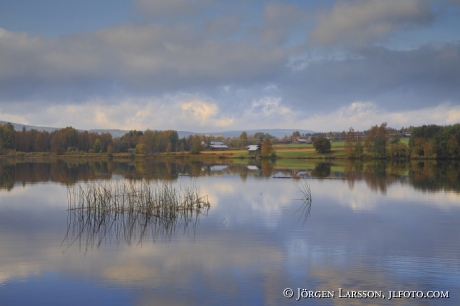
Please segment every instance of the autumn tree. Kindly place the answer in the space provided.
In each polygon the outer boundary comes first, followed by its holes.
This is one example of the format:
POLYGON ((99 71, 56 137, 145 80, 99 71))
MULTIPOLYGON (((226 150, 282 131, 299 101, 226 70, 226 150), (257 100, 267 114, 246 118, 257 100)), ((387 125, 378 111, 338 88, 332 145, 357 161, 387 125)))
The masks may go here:
MULTIPOLYGON (((379 137, 386 141, 388 141, 388 139, 387 122, 383 123, 379 126, 376 125, 372 127, 371 128, 366 134, 366 138, 364 144, 365 149, 368 153, 375 152, 373 148, 374 143, 379 137)), ((380 140, 376 143, 380 144, 382 140, 380 140)))
POLYGON ((446 148, 448 156, 452 158, 458 157, 460 149, 457 139, 454 134, 451 134, 448 139, 446 144, 446 148))
POLYGON ((345 155, 349 158, 355 157, 354 156, 353 145, 352 141, 353 141, 354 130, 353 127, 350 127, 349 131, 346 135, 345 139, 344 146, 345 155))
POLYGON ((409 148, 406 144, 399 142, 392 142, 388 147, 387 153, 389 157, 393 159, 396 158, 407 158, 410 156, 409 152, 409 148))
POLYGON ((107 153, 111 154, 115 152, 115 148, 114 147, 110 142, 107 147, 107 153))
POLYGON ((264 157, 269 157, 274 153, 272 144, 269 138, 267 137, 266 137, 263 142, 261 152, 261 156, 264 157))

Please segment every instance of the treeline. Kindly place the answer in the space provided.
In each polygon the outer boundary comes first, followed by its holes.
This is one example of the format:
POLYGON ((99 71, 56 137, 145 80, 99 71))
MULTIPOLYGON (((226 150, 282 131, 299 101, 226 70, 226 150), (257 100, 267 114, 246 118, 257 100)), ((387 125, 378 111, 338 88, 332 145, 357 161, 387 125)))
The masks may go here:
POLYGON ((379 126, 375 125, 361 137, 351 127, 346 136, 344 146, 345 156, 349 158, 361 158, 365 157, 380 158, 404 158, 455 159, 460 158, 460 124, 446 126, 430 125, 424 125, 420 127, 411 127, 411 135, 409 141, 409 145, 401 143, 399 136, 394 134, 392 129, 388 128, 386 123, 383 123, 379 126))
POLYGON ((411 157, 416 158, 460 158, 460 124, 456 124, 454 125, 445 126, 429 125, 424 125, 413 129, 409 143, 411 150, 411 157))
POLYGON ((57 154, 72 153, 118 153, 129 152, 131 148, 138 153, 147 154, 167 152, 171 152, 201 150, 202 138, 196 135, 179 139, 177 131, 172 130, 160 131, 131 131, 119 138, 112 138, 111 133, 100 133, 84 131, 79 131, 72 127, 68 127, 51 132, 43 131, 22 129, 22 131, 16 131, 11 123, 4 125, 0 124, 0 154, 7 154, 14 151, 25 152, 49 152, 57 154))

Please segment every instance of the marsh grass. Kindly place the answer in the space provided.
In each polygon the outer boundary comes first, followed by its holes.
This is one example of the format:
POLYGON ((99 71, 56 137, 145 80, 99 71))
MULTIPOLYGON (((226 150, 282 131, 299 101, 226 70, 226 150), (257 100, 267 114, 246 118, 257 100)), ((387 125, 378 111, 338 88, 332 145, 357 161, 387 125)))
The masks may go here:
POLYGON ((67 240, 68 248, 77 241, 81 247, 85 244, 85 251, 95 246, 99 247, 102 243, 114 241, 118 244, 124 242, 130 245, 134 243, 139 244, 150 238, 155 242, 158 239, 169 242, 176 229, 181 229, 186 232, 191 228, 195 231, 199 215, 207 215, 210 205, 207 196, 200 196, 195 185, 177 187, 170 182, 122 181, 109 181, 107 182, 92 182, 82 185, 77 185, 68 189, 68 230, 63 242, 67 240))

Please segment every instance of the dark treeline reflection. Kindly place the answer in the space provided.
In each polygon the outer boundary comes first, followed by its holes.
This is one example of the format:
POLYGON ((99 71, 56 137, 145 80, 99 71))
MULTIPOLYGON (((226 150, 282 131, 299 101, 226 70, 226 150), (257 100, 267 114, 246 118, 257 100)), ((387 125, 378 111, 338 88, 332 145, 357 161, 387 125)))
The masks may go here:
POLYGON ((297 161, 294 167, 288 163, 283 167, 285 161, 273 161, 269 160, 255 161, 240 161, 234 163, 223 161, 192 162, 184 160, 147 160, 143 159, 127 161, 60 160, 46 161, 32 161, 8 159, 0 159, 0 188, 11 190, 16 183, 28 184, 42 182, 54 182, 69 185, 98 179, 103 180, 109 180, 115 175, 128 179, 163 180, 176 180, 180 176, 188 176, 192 177, 209 176, 239 175, 244 182, 248 176, 263 179, 272 177, 317 179, 333 179, 346 180, 350 188, 354 188, 356 182, 364 181, 371 190, 385 193, 388 187, 394 183, 401 182, 425 191, 451 190, 460 191, 460 163, 456 161, 439 161, 431 160, 419 161, 362 161, 352 160, 327 162, 297 161))

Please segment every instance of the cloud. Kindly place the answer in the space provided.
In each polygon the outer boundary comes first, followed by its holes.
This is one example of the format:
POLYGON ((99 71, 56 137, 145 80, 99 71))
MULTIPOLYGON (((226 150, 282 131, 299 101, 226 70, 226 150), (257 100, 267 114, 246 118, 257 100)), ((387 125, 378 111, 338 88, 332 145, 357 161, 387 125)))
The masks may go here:
POLYGON ((133 98, 129 97, 117 98, 94 98, 83 103, 77 103, 67 102, 63 104, 56 104, 46 105, 46 102, 36 101, 35 106, 26 102, 9 106, 7 105, 0 109, 0 118, 14 122, 59 127, 71 126, 82 129, 107 129, 144 130, 148 129, 157 130, 175 129, 180 130, 207 131, 224 128, 232 125, 235 120, 232 113, 226 115, 221 112, 217 103, 210 98, 205 96, 188 94, 176 94, 156 97, 145 97, 133 98), (29 109, 28 113, 21 115, 17 113, 23 113, 24 108, 29 109))
MULTIPOLYGON (((302 3, 260 2, 184 1, 137 0, 134 5, 147 15, 142 22, 121 24, 88 32, 49 37, 0 29, 0 119, 33 124, 64 126, 71 124, 86 129, 97 127, 151 129, 164 128, 199 130, 237 128, 260 128, 265 127, 296 128, 303 119, 334 112, 357 101, 371 101, 380 112, 398 113, 429 108, 447 101, 454 106, 460 104, 460 70, 456 69, 460 61, 460 43, 456 41, 430 43, 404 50, 394 48, 389 42, 402 31, 409 29, 424 33, 425 27, 437 23, 439 29, 443 25, 438 18, 449 1, 440 2, 420 1, 363 1, 359 0, 339 1, 316 17, 317 5, 302 3)), ((455 112, 449 117, 457 118, 455 112)))
POLYGON ((252 107, 249 113, 254 114, 259 113, 266 117, 273 116, 273 115, 277 116, 282 115, 280 116, 286 115, 291 113, 291 110, 281 104, 281 98, 277 97, 264 97, 260 100, 252 102, 252 107))
POLYGON ((218 84, 224 82, 242 82, 268 76, 281 67, 286 55, 285 50, 274 45, 269 48, 255 41, 229 41, 203 37, 197 32, 184 25, 123 25, 94 32, 50 38, 31 36, 26 33, 15 33, 0 29, 0 62, 2 66, 0 73, 1 87, 18 92, 34 83, 40 92, 49 85, 55 93, 57 88, 67 88, 64 86, 91 87, 93 83, 104 84, 108 91, 113 84, 126 88, 140 88, 152 90, 175 90, 191 86, 205 84, 218 84), (14 84, 15 88, 11 89, 10 84, 14 84))
POLYGON ((135 0, 135 4, 138 10, 144 17, 148 19, 159 18, 166 18, 185 17, 198 16, 203 9, 205 9, 217 1, 211 0, 166 0, 168 1, 161 0, 135 0))
POLYGON ((304 63, 299 62, 291 65, 290 69, 292 73, 285 74, 277 82, 280 92, 284 93, 283 98, 291 109, 307 110, 311 113, 320 113, 326 108, 333 110, 355 101, 366 101, 371 100, 389 110, 401 110, 418 109, 428 107, 449 101, 453 104, 460 104, 460 70, 456 69, 460 60, 460 42, 452 42, 438 45, 428 44, 412 50, 402 51, 396 51, 381 47, 373 47, 363 48, 358 52, 338 54, 333 53, 330 58, 325 55, 319 58, 305 58, 304 63), (302 70, 296 69, 303 65, 302 70))
POLYGON ((218 108, 215 103, 208 103, 203 101, 197 100, 192 101, 181 104, 181 108, 182 112, 181 117, 185 120, 194 121, 195 124, 202 126, 210 126, 219 128, 229 126, 234 122, 234 118, 226 118, 222 116, 219 116, 218 108))
POLYGON ((340 43, 347 45, 360 45, 371 44, 400 29, 408 29, 425 25, 429 23, 433 20, 434 16, 430 9, 430 0, 405 0, 405 1, 393 0, 382 1, 376 0, 357 0, 345 1, 337 1, 332 10, 321 14, 319 18, 316 26, 311 33, 310 38, 312 44, 329 45, 340 43))
MULTIPOLYGON (((260 30, 260 38, 262 41, 279 44, 284 44, 288 42, 293 30, 298 27, 305 26, 305 23, 310 14, 301 7, 293 4, 284 4, 273 2, 266 5, 263 10, 263 24, 260 30)), ((303 41, 296 41, 297 45, 303 41)))
POLYGON ((373 102, 366 102, 358 101, 342 107, 333 112, 314 115, 304 120, 300 125, 319 131, 334 131, 347 130, 350 126, 357 130, 367 130, 372 126, 387 122, 388 126, 398 128, 411 126, 420 126, 426 124, 448 125, 460 122, 460 106, 447 103, 443 103, 436 106, 404 111, 397 111, 385 110, 373 102))

